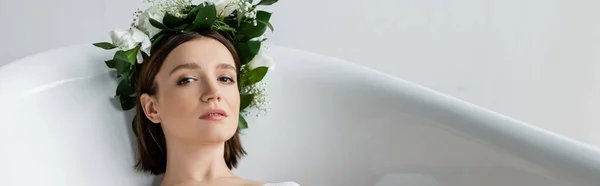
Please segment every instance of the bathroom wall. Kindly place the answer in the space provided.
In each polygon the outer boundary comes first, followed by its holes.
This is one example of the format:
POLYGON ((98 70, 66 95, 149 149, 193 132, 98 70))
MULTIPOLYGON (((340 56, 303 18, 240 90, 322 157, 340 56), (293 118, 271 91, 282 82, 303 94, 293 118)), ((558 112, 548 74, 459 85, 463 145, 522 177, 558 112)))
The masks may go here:
MULTIPOLYGON (((600 1, 588 0, 563 1, 559 0, 372 0, 368 1, 352 0, 282 0, 272 8, 275 30, 270 39, 271 43, 301 49, 336 57, 367 66, 426 86, 569 137, 595 145, 600 146, 600 72, 600 10, 600 1)), ((107 32, 111 29, 128 27, 134 10, 143 5, 142 0, 22 0, 18 1, 0 0, 0 37, 0 65, 39 52, 59 47, 108 40, 107 32)))

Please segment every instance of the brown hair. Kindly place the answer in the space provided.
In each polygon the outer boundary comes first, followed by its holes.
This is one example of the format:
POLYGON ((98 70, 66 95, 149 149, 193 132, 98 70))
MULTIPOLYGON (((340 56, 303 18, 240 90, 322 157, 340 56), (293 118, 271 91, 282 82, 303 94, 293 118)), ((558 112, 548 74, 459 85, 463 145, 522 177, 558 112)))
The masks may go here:
MULTIPOLYGON (((159 43, 154 44, 151 50, 152 55, 136 68, 138 72, 136 72, 136 91, 137 89, 136 98, 136 114, 134 126, 137 143, 137 161, 135 167, 138 170, 147 171, 154 175, 163 174, 166 170, 166 142, 161 125, 155 124, 146 117, 140 102, 140 96, 145 93, 152 95, 157 94, 158 88, 154 80, 168 54, 178 46, 186 42, 196 39, 205 37, 215 39, 224 45, 230 52, 234 59, 239 80, 240 68, 240 60, 233 45, 229 41, 216 31, 210 30, 200 30, 202 31, 191 32, 180 34, 169 34, 162 38, 159 43)), ((225 142, 225 146, 224 159, 229 169, 236 167, 240 158, 246 153, 241 144, 239 134, 239 127, 234 135, 230 139, 225 142)))

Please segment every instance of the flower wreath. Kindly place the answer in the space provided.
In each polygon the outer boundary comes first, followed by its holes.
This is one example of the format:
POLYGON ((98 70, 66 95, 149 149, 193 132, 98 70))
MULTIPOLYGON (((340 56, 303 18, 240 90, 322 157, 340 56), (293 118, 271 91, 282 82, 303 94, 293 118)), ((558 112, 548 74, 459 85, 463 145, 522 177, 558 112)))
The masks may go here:
POLYGON ((269 110, 266 106, 271 103, 266 99, 266 83, 261 82, 263 78, 273 66, 273 61, 266 49, 264 34, 268 27, 273 32, 273 27, 269 21, 271 13, 257 9, 258 6, 267 6, 275 3, 279 0, 261 0, 254 5, 252 0, 200 0, 204 2, 194 5, 191 0, 144 0, 145 3, 151 3, 150 7, 144 11, 138 9, 134 14, 134 20, 129 29, 117 29, 109 32, 111 42, 99 42, 92 45, 107 50, 118 49, 111 60, 104 61, 110 69, 116 69, 117 77, 121 79, 116 89, 116 97, 119 97, 121 108, 126 111, 131 109, 136 105, 135 84, 134 74, 144 60, 149 58, 151 48, 167 34, 173 34, 191 32, 201 29, 211 29, 217 31, 232 43, 241 61, 241 72, 239 80, 240 96, 239 128, 247 128, 248 124, 244 118, 248 113, 248 108, 258 108, 258 115, 269 110))

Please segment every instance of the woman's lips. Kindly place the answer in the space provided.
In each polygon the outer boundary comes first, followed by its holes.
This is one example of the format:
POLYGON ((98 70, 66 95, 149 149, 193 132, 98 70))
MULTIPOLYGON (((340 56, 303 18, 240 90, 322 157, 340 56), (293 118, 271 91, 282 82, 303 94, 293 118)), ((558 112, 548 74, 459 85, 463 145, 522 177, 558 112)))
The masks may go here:
POLYGON ((217 109, 210 109, 204 112, 200 118, 200 119, 209 120, 221 120, 227 117, 228 116, 226 112, 224 110, 216 108, 217 109))

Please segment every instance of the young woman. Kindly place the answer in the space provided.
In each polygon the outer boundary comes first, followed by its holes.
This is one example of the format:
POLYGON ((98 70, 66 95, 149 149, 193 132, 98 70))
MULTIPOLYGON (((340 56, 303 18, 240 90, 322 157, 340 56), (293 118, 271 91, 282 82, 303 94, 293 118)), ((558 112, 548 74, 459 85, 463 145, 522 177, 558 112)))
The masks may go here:
MULTIPOLYGON (((231 171, 245 153, 239 138, 238 118, 240 105, 240 95, 237 82, 240 72, 240 61, 233 46, 222 36, 211 30, 194 32, 170 36, 154 48, 152 57, 143 63, 138 80, 137 87, 139 98, 136 109, 137 116, 136 126, 138 133, 138 147, 139 160, 137 165, 139 169, 156 174, 165 174, 161 186, 190 185, 213 185, 217 186, 232 185, 265 185, 263 182, 239 178, 231 171)), ((297 184, 289 182, 278 185, 293 186, 297 184)))
POLYGON ((208 1, 194 5, 188 0, 173 0, 158 2, 136 17, 139 22, 127 30, 115 30, 110 32, 112 43, 95 43, 98 47, 106 49, 119 48, 112 60, 106 61, 108 67, 115 68, 122 79, 117 88, 117 92, 123 109, 127 110, 135 107, 136 111, 134 126, 137 143, 137 159, 136 168, 155 175, 164 174, 161 186, 298 186, 295 182, 269 183, 241 178, 231 171, 246 153, 241 144, 239 134, 240 126, 244 126, 245 121, 239 112, 252 105, 259 104, 256 97, 260 97, 260 89, 255 89, 255 84, 262 80, 268 69, 264 64, 271 59, 262 55, 262 36, 266 29, 272 27, 269 21, 271 14, 264 11, 257 11, 257 7, 274 4, 278 0, 262 0, 253 5, 247 0, 228 0, 208 1))

